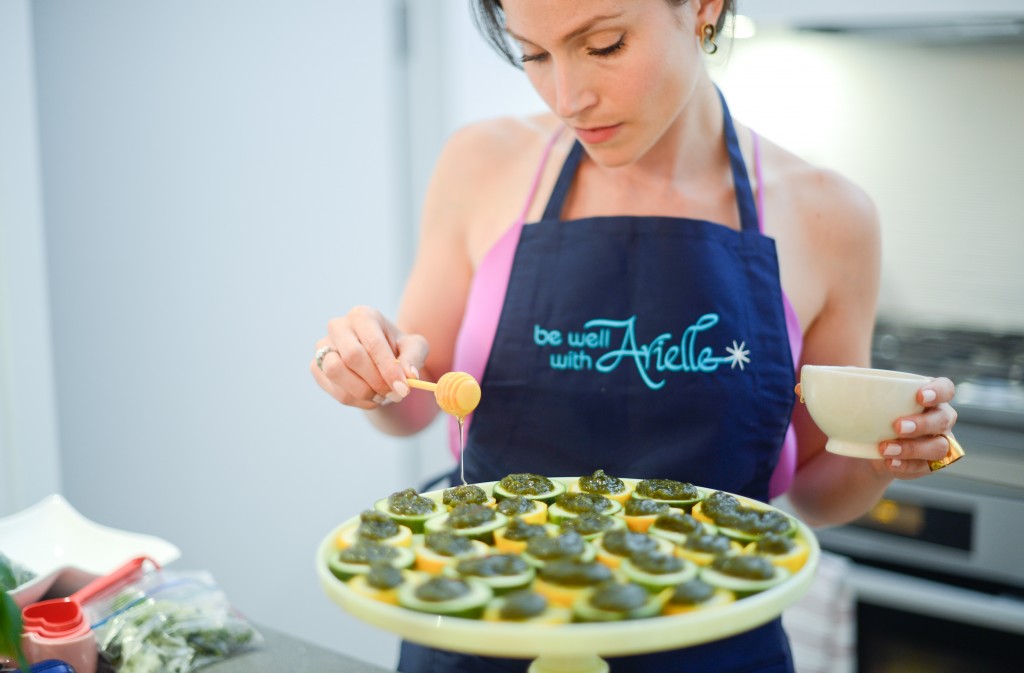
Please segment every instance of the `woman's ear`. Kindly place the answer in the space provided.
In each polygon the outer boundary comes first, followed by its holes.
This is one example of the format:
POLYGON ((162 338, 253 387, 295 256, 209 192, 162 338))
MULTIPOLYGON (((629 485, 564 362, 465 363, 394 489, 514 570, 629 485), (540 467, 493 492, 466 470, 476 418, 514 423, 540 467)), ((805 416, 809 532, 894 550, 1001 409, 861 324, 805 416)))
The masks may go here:
POLYGON ((698 26, 709 23, 717 27, 719 19, 723 11, 725 0, 690 0, 695 6, 698 26))

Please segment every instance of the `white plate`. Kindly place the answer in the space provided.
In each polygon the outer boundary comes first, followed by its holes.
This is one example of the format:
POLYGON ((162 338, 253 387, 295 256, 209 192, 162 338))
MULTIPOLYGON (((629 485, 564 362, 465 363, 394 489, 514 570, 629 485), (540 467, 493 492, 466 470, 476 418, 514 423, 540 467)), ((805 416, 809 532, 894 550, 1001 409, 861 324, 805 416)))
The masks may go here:
POLYGON ((135 556, 146 556, 163 566, 180 557, 180 550, 169 542, 157 537, 129 532, 100 525, 86 518, 71 506, 62 496, 54 494, 26 509, 0 520, 0 550, 14 563, 34 573, 36 578, 9 593, 20 607, 41 599, 51 589, 62 596, 72 593, 96 578, 108 574, 135 556))

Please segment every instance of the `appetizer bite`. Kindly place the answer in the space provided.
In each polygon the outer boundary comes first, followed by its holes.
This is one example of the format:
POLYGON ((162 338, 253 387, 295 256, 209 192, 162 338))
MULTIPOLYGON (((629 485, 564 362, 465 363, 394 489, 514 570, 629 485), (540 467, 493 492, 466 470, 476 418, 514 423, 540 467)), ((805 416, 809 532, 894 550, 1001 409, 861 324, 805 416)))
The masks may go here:
POLYGON ((671 509, 666 512, 657 516, 648 530, 651 535, 668 540, 677 545, 683 545, 687 537, 691 535, 708 534, 717 534, 717 528, 714 524, 702 522, 691 515, 676 509, 671 509))
POLYGON ((581 477, 569 487, 570 492, 581 492, 601 495, 617 501, 624 505, 632 493, 632 488, 619 478, 607 475, 604 470, 598 469, 591 475, 581 477))
POLYGON ((698 577, 678 585, 673 591, 663 609, 663 614, 668 615, 681 614, 731 603, 736 600, 735 594, 727 589, 712 586, 698 577))
POLYGON ((425 522, 432 517, 444 514, 446 510, 441 504, 430 498, 418 494, 415 490, 410 488, 392 494, 386 498, 377 501, 373 508, 387 515, 399 524, 407 526, 414 533, 423 533, 425 522))
POLYGON ((568 608, 552 605, 544 595, 531 590, 522 590, 509 593, 492 600, 485 609, 483 616, 483 620, 536 624, 560 624, 569 623, 572 614, 568 608))
POLYGON ((479 579, 490 587, 496 596, 516 590, 524 589, 530 586, 535 576, 535 569, 519 556, 514 554, 495 554, 480 557, 461 560, 454 564, 446 567, 443 572, 444 576, 471 578, 479 579))
POLYGON ((614 580, 614 574, 606 565, 593 561, 583 561, 575 559, 565 559, 550 562, 540 569, 533 586, 535 591, 545 596, 552 604, 564 607, 570 607, 588 591, 602 584, 614 580))
POLYGON ((549 562, 569 559, 573 560, 590 561, 595 558, 595 550, 593 546, 584 540, 582 536, 574 531, 565 531, 552 536, 534 537, 528 540, 526 548, 521 555, 529 564, 537 568, 542 568, 549 562))
POLYGON ((774 565, 782 567, 794 573, 801 569, 809 556, 810 549, 804 541, 791 536, 769 533, 748 544, 744 551, 751 554, 761 554, 768 558, 774 565))
POLYGON ((612 531, 626 528, 626 522, 622 517, 599 514, 584 514, 579 516, 563 518, 558 527, 563 531, 573 530, 578 533, 587 541, 592 541, 604 534, 612 531))
POLYGON ((613 530, 593 542, 596 553, 596 559, 613 569, 618 569, 623 560, 637 553, 643 552, 658 551, 668 554, 672 553, 672 544, 644 533, 631 531, 627 529, 613 530))
POLYGON ((764 556, 753 554, 724 554, 716 557, 711 564, 701 569, 700 578, 713 586, 730 590, 740 597, 766 590, 784 581, 790 574, 788 570, 773 564, 764 556))
POLYGON ((357 575, 366 574, 370 571, 372 564, 383 563, 400 569, 411 567, 416 560, 416 556, 409 548, 389 545, 370 540, 362 540, 351 546, 338 551, 330 556, 328 560, 328 566, 332 574, 342 581, 346 581, 357 575))
POLYGON ((620 571, 626 579, 655 593, 691 580, 698 576, 699 567, 693 562, 670 553, 655 550, 633 553, 629 558, 624 559, 620 566, 620 571))
POLYGON ((369 598, 393 605, 398 605, 398 587, 407 582, 416 581, 421 577, 414 571, 397 568, 385 562, 372 562, 368 573, 356 575, 349 580, 348 585, 353 591, 369 598))
POLYGON ((689 560, 701 566, 706 566, 711 564, 718 555, 737 554, 742 551, 742 546, 735 541, 721 534, 702 532, 702 533, 688 535, 684 542, 676 548, 676 553, 680 556, 689 560))
POLYGON ((421 583, 405 583, 398 588, 398 600, 401 607, 426 613, 474 619, 481 617, 486 606, 493 596, 491 589, 480 580, 443 577, 433 577, 421 583))
POLYGON ((668 503, 671 506, 689 512, 692 507, 703 499, 704 493, 697 487, 692 484, 669 479, 644 479, 636 484, 632 497, 638 499, 650 499, 668 503))
POLYGON ((494 506, 496 501, 481 486, 474 484, 462 484, 444 490, 442 494, 442 504, 449 510, 460 504, 477 504, 489 506, 494 506))
POLYGON ((544 476, 530 473, 514 473, 506 476, 493 487, 494 495, 498 500, 517 496, 540 500, 549 505, 554 502, 557 497, 566 491, 565 485, 560 482, 552 480, 544 476))
POLYGON ((510 519, 516 517, 527 523, 536 524, 543 524, 547 522, 547 504, 540 500, 532 499, 521 496, 515 496, 510 498, 506 498, 497 503, 496 510, 510 519))
MULTIPOLYGON (((635 532, 647 532, 658 516, 669 512, 672 508, 667 502, 643 498, 631 498, 624 506, 622 515, 628 527, 635 532)), ((674 510, 681 512, 683 510, 674 510)))
POLYGON ((416 569, 433 575, 440 574, 446 567, 464 559, 485 556, 488 552, 488 546, 483 542, 459 535, 451 531, 428 532, 423 539, 423 543, 414 547, 415 565, 416 569))
POLYGON ((488 545, 494 543, 494 532, 507 524, 507 517, 494 509, 485 505, 477 504, 458 504, 448 513, 428 519, 425 523, 425 532, 430 533, 446 530, 453 532, 457 535, 481 541, 488 545))
POLYGON ((397 523, 394 519, 378 510, 364 510, 360 515, 359 524, 343 529, 336 538, 336 545, 340 550, 351 546, 362 540, 374 541, 396 546, 411 546, 412 533, 409 527, 397 523))
POLYGON ((605 622, 644 618, 656 616, 661 612, 672 591, 668 589, 656 594, 652 594, 642 587, 630 582, 612 582, 600 585, 572 604, 574 620, 582 622, 605 622))
POLYGON ((563 493, 548 507, 548 520, 554 524, 559 524, 564 519, 577 517, 584 514, 593 514, 614 515, 620 512, 623 507, 620 503, 601 495, 586 493, 563 493))
POLYGON ((522 518, 512 518, 504 527, 497 529, 494 533, 494 546, 498 551, 506 553, 521 553, 525 550, 530 539, 536 537, 549 537, 557 533, 557 528, 544 524, 536 524, 528 523, 522 518))

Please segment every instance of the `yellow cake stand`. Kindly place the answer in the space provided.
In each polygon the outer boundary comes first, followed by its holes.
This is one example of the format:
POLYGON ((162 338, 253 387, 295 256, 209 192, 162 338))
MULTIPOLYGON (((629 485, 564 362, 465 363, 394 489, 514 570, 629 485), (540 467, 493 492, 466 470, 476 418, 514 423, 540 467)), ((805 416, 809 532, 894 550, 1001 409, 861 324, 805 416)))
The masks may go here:
MULTIPOLYGON (((548 625, 489 622, 419 613, 371 599, 354 592, 330 572, 327 559, 336 551, 335 540, 341 529, 358 524, 359 517, 355 516, 341 524, 325 536, 317 551, 316 570, 323 588, 331 600, 360 620, 396 634, 409 641, 437 648, 477 655, 534 659, 529 673, 608 673, 609 667, 603 657, 649 653, 701 644, 745 632, 766 623, 779 616, 785 608, 803 596, 812 582, 820 556, 820 548, 811 530, 799 520, 796 536, 808 544, 810 553, 804 566, 780 585, 729 604, 683 614, 620 622, 548 625)), ((440 501, 442 490, 422 494, 440 501)), ((478 484, 490 493, 494 482, 478 484)), ((568 486, 577 478, 557 478, 568 486)))

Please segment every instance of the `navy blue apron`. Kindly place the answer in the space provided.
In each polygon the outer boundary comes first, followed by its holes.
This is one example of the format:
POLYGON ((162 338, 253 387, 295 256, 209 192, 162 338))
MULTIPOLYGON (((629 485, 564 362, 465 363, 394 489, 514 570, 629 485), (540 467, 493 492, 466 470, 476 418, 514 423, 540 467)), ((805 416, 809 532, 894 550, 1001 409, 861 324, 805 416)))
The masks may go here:
MULTIPOLYGON (((541 221, 523 227, 495 340, 481 384, 483 393, 466 442, 465 470, 468 483, 496 480, 516 471, 569 477, 602 469, 614 476, 674 479, 767 500, 769 482, 790 421, 795 375, 787 333, 774 241, 759 232, 755 202, 731 117, 723 98, 723 123, 742 230, 684 217, 606 216, 563 221, 560 216, 584 149, 577 141, 569 153, 541 221)), ((612 673, 635 671, 768 672, 792 671, 788 645, 779 620, 738 636, 682 650, 610 659, 612 673)), ((433 671, 525 671, 529 661, 472 657, 404 643, 399 669, 405 673, 433 671)))

